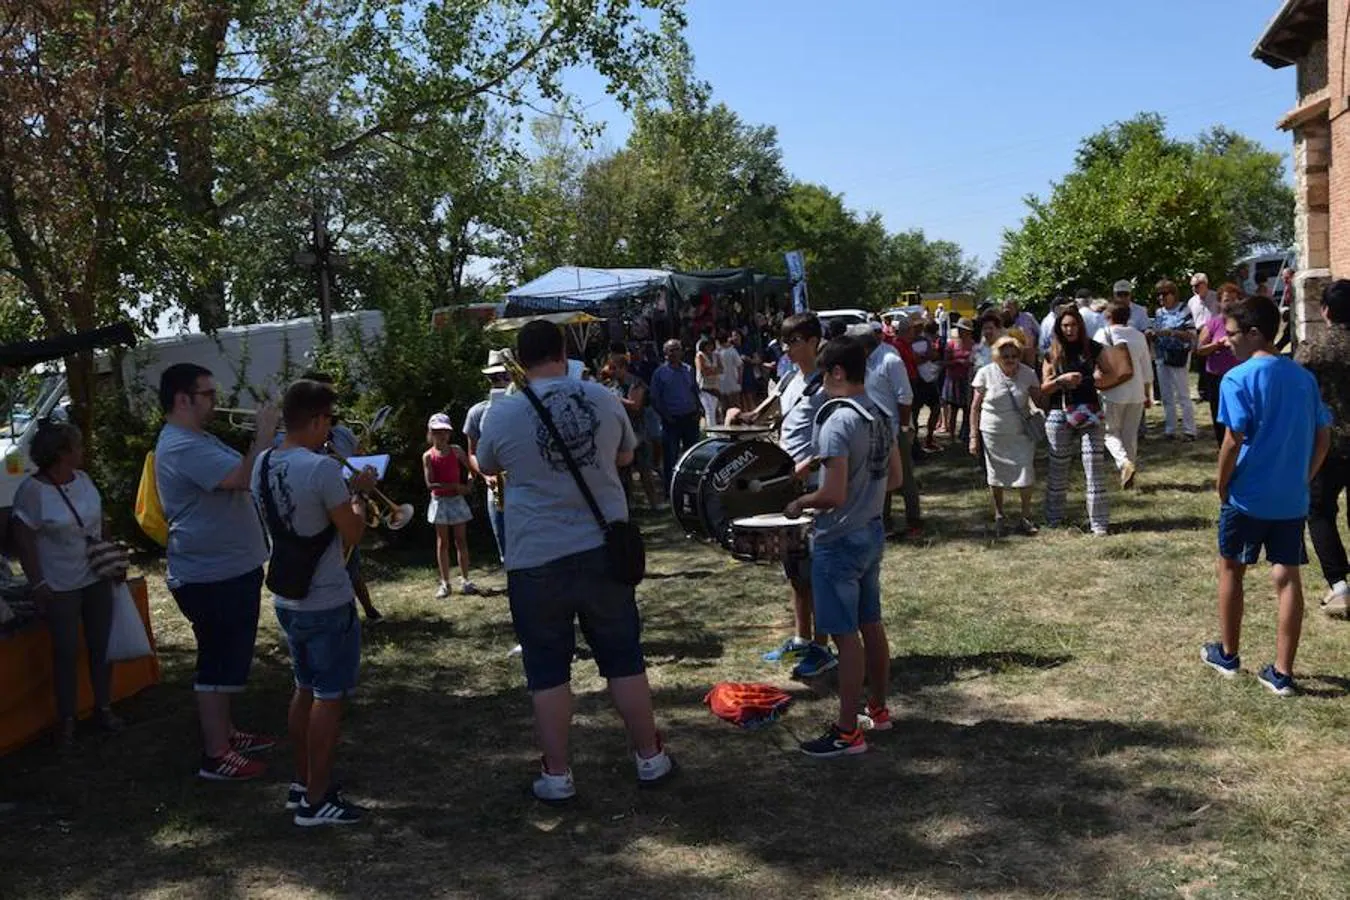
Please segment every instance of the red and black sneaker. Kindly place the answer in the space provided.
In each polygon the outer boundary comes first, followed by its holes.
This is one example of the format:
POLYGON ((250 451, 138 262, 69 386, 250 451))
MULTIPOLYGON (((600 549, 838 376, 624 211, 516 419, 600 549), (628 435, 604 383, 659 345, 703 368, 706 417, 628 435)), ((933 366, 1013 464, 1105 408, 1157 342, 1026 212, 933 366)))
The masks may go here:
POLYGON ((215 758, 203 756, 197 776, 205 780, 234 782, 251 780, 260 776, 266 771, 266 764, 257 760, 250 759, 233 750, 229 750, 222 756, 215 758))
POLYGON ((236 731, 230 738, 230 749, 238 753, 247 754, 261 752, 273 748, 277 742, 276 738, 270 736, 240 731, 236 731))
POLYGON ((887 707, 874 708, 869 705, 865 714, 859 716, 860 727, 864 730, 873 731, 887 731, 893 729, 893 720, 887 707))
POLYGON ((799 743, 800 750, 807 755, 819 758, 835 758, 840 756, 861 754, 867 752, 867 744, 861 728, 857 727, 851 732, 842 732, 837 725, 832 723, 823 735, 815 740, 799 743))

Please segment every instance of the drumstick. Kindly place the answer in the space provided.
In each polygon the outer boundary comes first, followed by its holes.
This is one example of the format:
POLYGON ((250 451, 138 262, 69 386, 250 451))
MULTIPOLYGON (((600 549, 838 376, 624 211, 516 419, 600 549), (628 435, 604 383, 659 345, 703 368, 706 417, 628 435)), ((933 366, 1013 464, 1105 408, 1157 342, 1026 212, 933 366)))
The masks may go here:
POLYGON ((765 489, 784 482, 792 480, 794 477, 793 473, 769 479, 752 479, 747 484, 747 490, 751 493, 758 493, 765 489))

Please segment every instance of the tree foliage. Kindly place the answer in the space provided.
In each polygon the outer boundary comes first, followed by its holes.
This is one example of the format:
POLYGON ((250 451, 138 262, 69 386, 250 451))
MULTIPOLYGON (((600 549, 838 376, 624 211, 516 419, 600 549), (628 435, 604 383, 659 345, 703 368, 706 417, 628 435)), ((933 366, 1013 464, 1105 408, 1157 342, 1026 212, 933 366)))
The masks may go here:
POLYGON ((1026 197, 1028 212, 1019 229, 1006 230, 1001 256, 995 267, 994 283, 997 290, 1036 300, 1084 286, 1103 291, 1118 277, 1149 285, 1160 277, 1178 277, 1195 270, 1228 272, 1235 257, 1261 245, 1287 243, 1292 231, 1293 193, 1283 181, 1281 157, 1236 134, 1216 127, 1193 142, 1168 138, 1162 116, 1143 114, 1090 135, 1081 142, 1073 171, 1053 187, 1049 198, 1026 197))
MULTIPOLYGON (((230 226, 281 192, 311 193, 313 174, 356 161, 377 142, 419 133, 488 99, 516 113, 533 97, 562 98, 562 72, 577 64, 589 65, 608 79, 610 90, 626 103, 642 91, 646 64, 662 41, 661 33, 642 24, 645 11, 675 29, 681 24, 681 0, 476 0, 447 4, 426 0, 343 0, 319 5, 301 0, 163 0, 7 0, 0 12, 0 229, 6 239, 0 257, 51 335, 93 327, 138 308, 147 321, 171 305, 197 316, 206 328, 225 323, 231 282, 230 226)), ((88 426, 91 362, 86 358, 70 370, 79 421, 88 426)))

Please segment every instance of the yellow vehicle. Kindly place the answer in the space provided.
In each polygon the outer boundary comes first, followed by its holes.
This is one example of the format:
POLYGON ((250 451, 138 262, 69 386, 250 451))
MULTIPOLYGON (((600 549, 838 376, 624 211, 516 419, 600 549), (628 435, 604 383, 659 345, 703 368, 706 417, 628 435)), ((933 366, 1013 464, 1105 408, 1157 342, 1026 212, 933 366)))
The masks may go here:
POLYGON ((963 318, 973 318, 976 313, 975 295, 968 292, 950 292, 946 291, 928 292, 906 291, 901 294, 898 305, 923 306, 931 316, 936 316, 940 306, 945 314, 955 310, 963 318))

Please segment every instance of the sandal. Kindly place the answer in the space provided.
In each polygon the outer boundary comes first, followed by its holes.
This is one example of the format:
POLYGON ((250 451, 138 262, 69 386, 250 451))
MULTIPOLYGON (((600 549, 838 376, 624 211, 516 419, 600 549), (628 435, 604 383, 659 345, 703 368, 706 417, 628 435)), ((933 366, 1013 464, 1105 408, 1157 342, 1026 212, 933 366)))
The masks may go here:
POLYGON ((1034 536, 1039 534, 1039 528, 1029 519, 1023 517, 1020 521, 1018 528, 1019 533, 1026 536, 1034 536))

